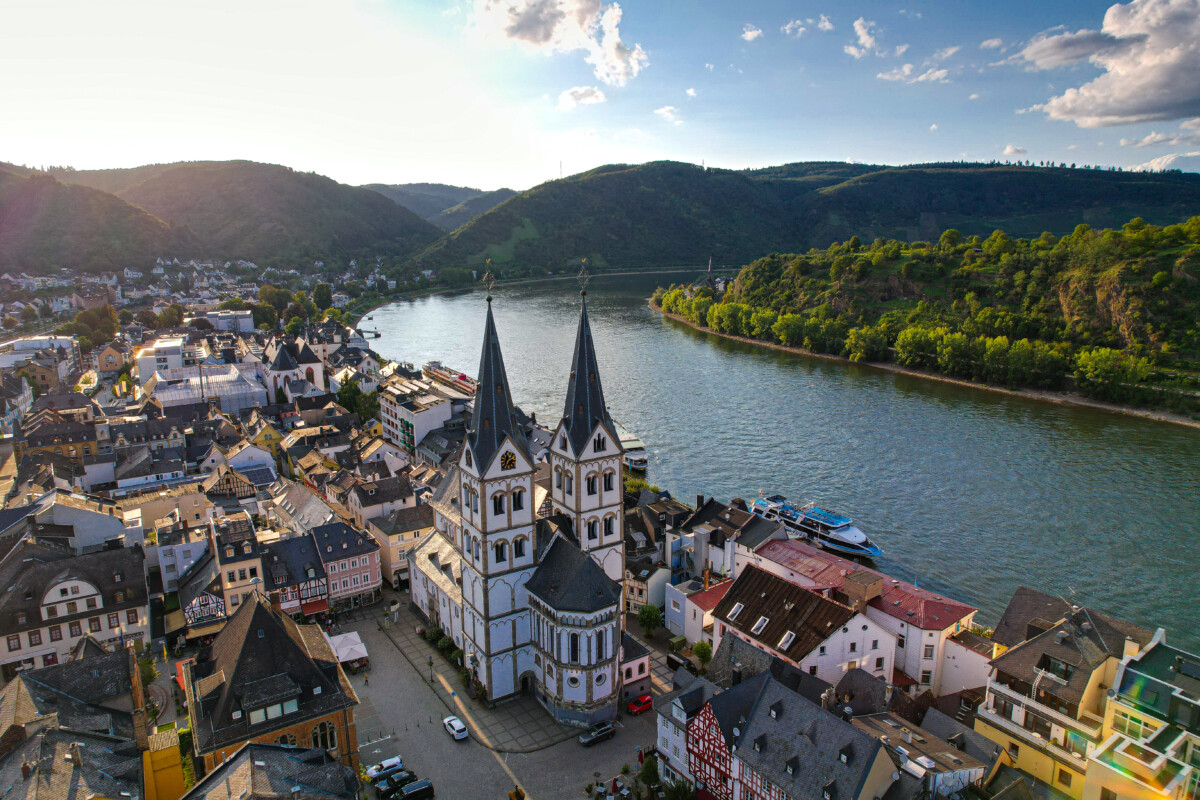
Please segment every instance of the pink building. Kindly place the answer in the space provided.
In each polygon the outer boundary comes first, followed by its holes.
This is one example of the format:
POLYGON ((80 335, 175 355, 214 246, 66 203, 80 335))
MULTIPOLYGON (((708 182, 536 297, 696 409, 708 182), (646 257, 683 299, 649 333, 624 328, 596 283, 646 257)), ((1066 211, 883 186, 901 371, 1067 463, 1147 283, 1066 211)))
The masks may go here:
POLYGON ((346 609, 368 605, 380 599, 381 577, 379 546, 369 535, 360 532, 341 522, 312 528, 311 533, 327 577, 329 605, 335 609, 346 609))

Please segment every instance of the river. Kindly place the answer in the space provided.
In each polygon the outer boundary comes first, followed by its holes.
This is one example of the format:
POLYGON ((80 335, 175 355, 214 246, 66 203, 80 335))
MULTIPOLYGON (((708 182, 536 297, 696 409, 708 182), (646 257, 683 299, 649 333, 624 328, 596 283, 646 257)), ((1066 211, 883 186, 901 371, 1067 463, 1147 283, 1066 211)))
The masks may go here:
MULTIPOLYGON (((1164 626, 1175 645, 1200 650, 1195 614, 1200 589, 1200 430, 1092 409, 1059 405, 766 349, 702 333, 652 312, 644 302, 657 284, 693 279, 688 274, 593 277, 587 296, 603 384, 612 415, 644 439, 650 454, 649 480, 691 504, 699 492, 727 499, 777 492, 851 515, 884 550, 878 569, 978 606, 982 621, 995 622, 1015 588, 1024 583, 1152 628, 1164 626)), ((573 281, 496 287, 494 309, 514 399, 548 425, 561 416, 580 299, 573 281)), ((396 303, 374 311, 363 327, 381 330, 374 348, 389 358, 420 364, 434 358, 473 375, 477 370, 486 302, 480 291, 396 303)))

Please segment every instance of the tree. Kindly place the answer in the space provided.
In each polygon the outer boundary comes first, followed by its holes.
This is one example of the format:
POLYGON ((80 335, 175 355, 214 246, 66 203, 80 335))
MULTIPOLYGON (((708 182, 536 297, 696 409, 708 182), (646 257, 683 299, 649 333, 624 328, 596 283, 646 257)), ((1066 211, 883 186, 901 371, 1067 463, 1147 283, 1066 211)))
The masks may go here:
POLYGON ((179 303, 174 303, 157 316, 157 323, 158 327, 167 328, 176 327, 182 324, 184 318, 185 310, 179 303))
POLYGON ((700 664, 702 671, 706 670, 708 664, 711 660, 713 655, 712 646, 706 641, 702 640, 693 645, 693 652, 700 664))
POLYGON ((132 312, 127 309, 121 309, 118 313, 118 321, 122 326, 126 326, 132 323, 134 319, 132 312))
POLYGON ((670 781, 664 785, 664 800, 696 800, 697 794, 696 788, 682 781, 670 781))
POLYGON ((312 300, 316 307, 323 311, 332 307, 332 290, 329 284, 325 283, 319 283, 315 286, 312 297, 312 300))
POLYGON ((656 755, 651 755, 646 756, 639 771, 639 776, 643 784, 650 788, 654 788, 660 783, 661 779, 656 755))
POLYGON ((647 603, 640 608, 637 616, 638 623, 647 638, 650 638, 653 634, 662 624, 662 614, 660 609, 654 604, 647 603))
POLYGON ((285 332, 292 336, 296 336, 300 334, 303 328, 303 319, 299 316, 293 316, 285 326, 285 332))
POLYGON ((259 291, 259 302, 273 306, 278 313, 282 313, 289 304, 293 302, 293 296, 288 290, 268 285, 263 285, 259 291))
POLYGON ((24 306, 21 312, 21 318, 23 322, 30 323, 37 321, 39 317, 37 310, 32 304, 29 304, 24 306))
POLYGON ((3 320, 3 327, 8 330, 15 329, 19 323, 16 317, 12 316, 5 316, 3 320))
POLYGON ((150 309, 142 309, 137 312, 136 316, 136 320, 145 327, 152 328, 158 327, 158 316, 150 309))
POLYGON ((219 307, 222 310, 245 310, 251 306, 243 299, 239 297, 233 297, 222 302, 219 307))
POLYGON ((285 393, 282 387, 277 387, 275 394, 275 403, 278 405, 287 405, 287 398, 285 393))

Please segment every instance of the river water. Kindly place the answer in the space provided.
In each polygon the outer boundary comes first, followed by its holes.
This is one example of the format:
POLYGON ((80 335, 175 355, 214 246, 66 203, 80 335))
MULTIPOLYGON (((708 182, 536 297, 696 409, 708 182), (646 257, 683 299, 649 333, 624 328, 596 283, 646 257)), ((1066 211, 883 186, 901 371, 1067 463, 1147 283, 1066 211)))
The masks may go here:
MULTIPOLYGON (((979 607, 981 620, 995 622, 1017 585, 1027 584, 1153 628, 1162 625, 1175 645, 1200 650, 1196 616, 1200 584, 1200 430, 1090 409, 1063 406, 755 347, 699 332, 653 313, 644 302, 657 284, 693 279, 694 274, 594 277, 589 288, 589 309, 606 397, 613 416, 644 439, 651 457, 648 478, 690 504, 699 492, 725 499, 777 492, 851 515, 885 551, 876 567, 979 607)), ((496 288, 494 310, 515 402, 552 427, 561 414, 579 308, 578 286, 567 280, 496 288)), ((481 291, 399 302, 376 310, 362 325, 383 333, 373 346, 388 358, 421 364, 434 358, 474 376, 477 370, 485 309, 481 291)))

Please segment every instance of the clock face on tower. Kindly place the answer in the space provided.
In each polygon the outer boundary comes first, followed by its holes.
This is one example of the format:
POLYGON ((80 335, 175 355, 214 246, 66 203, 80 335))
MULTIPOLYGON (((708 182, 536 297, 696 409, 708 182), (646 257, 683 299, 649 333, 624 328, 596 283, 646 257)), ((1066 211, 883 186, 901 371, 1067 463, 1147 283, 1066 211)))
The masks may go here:
POLYGON ((515 453, 507 452, 501 455, 500 465, 502 470, 510 470, 515 469, 516 463, 515 453))

